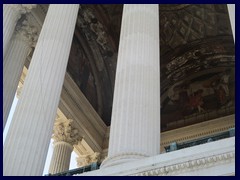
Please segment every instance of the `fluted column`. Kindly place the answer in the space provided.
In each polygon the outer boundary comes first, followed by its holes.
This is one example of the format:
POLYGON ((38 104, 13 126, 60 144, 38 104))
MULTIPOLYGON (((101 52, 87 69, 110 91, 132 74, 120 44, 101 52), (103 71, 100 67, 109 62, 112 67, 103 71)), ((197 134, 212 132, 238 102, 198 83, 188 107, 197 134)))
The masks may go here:
POLYGON ((24 21, 16 27, 16 33, 14 34, 10 44, 9 49, 7 52, 3 66, 3 128, 5 128, 6 123, 11 107, 17 88, 21 75, 24 65, 26 59, 30 51, 33 44, 35 44, 38 36, 38 33, 36 28, 30 25, 27 21, 24 21))
POLYGON ((3 175, 42 175, 50 141, 53 127, 65 74, 71 46, 74 31, 79 7, 79 4, 65 4, 61 5, 57 4, 51 4, 49 8, 35 49, 23 87, 21 96, 19 100, 5 141, 3 153, 3 175))
POLYGON ((235 41, 235 4, 227 4, 229 15, 231 26, 232 31, 233 35, 234 43, 235 41))
POLYGON ((158 5, 154 4, 147 4, 149 5, 140 4, 136 5, 132 4, 125 4, 123 10, 122 23, 118 56, 114 94, 110 134, 110 138, 108 154, 108 158, 102 162, 102 167, 105 167, 141 158, 148 156, 152 156, 160 153, 160 96, 159 47, 159 16, 158 5))
POLYGON ((79 134, 77 129, 73 127, 73 123, 72 125, 73 120, 67 119, 61 119, 61 118, 56 120, 54 128, 53 138, 54 142, 54 149, 49 169, 49 174, 53 174, 69 170, 70 161, 71 159, 71 154, 73 150, 73 145, 78 143, 81 139, 81 137, 79 134))
POLYGON ((31 11, 31 9, 36 7, 36 5, 34 4, 3 4, 3 51, 4 59, 7 50, 10 43, 10 40, 12 36, 15 29, 15 27, 19 18, 22 16, 20 15, 31 11))

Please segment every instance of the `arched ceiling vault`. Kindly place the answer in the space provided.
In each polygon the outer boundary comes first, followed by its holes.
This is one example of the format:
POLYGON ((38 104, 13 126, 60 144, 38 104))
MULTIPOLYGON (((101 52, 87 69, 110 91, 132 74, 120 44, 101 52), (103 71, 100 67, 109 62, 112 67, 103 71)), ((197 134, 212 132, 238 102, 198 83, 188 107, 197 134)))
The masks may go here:
MULTIPOLYGON (((160 27, 160 48, 161 80, 161 125, 162 131, 164 131, 210 119, 212 118, 199 118, 196 120, 187 122, 182 120, 194 116, 198 116, 218 110, 224 107, 234 106, 234 89, 235 51, 229 18, 226 5, 216 4, 213 5, 209 4, 200 5, 196 4, 191 5, 177 4, 165 4, 159 5, 160 27)), ((114 86, 115 75, 123 5, 117 4, 83 4, 79 11, 76 28, 74 35, 67 71, 106 124, 110 126, 114 86)), ((221 116, 227 115, 223 113, 221 116)))

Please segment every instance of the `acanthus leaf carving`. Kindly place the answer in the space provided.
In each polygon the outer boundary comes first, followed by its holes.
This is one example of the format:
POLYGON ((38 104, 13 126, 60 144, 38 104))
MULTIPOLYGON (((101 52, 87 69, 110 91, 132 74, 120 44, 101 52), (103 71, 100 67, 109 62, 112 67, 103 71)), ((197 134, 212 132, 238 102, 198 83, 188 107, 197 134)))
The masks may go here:
POLYGON ((58 142, 62 142, 62 141, 70 144, 73 145, 77 144, 82 138, 79 133, 77 129, 73 126, 73 120, 71 119, 64 119, 61 118, 57 119, 54 125, 53 134, 52 139, 53 137, 54 143, 58 142))
POLYGON ((39 30, 35 26, 30 23, 26 17, 22 17, 19 21, 16 27, 16 38, 20 39, 28 43, 30 47, 35 47, 36 44, 39 36, 39 30))
POLYGON ((94 152, 94 153, 82 156, 80 156, 76 158, 78 167, 81 167, 86 166, 92 163, 97 162, 100 160, 100 153, 98 152, 94 152))

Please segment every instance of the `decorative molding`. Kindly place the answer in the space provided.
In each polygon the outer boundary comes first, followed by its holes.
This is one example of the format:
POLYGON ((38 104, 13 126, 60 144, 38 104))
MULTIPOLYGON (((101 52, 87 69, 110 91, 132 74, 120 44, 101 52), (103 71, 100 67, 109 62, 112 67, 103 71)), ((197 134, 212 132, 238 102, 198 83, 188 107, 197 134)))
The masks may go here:
POLYGON ((39 33, 39 31, 35 26, 31 25, 27 19, 23 19, 22 21, 18 22, 17 26, 16 27, 16 34, 15 34, 17 39, 20 39, 30 44, 28 45, 34 48, 36 44, 38 39, 39 33))
MULTIPOLYGON (((170 143, 175 142, 179 142, 188 141, 190 140, 212 135, 226 131, 231 128, 235 127, 235 116, 234 114, 232 115, 226 116, 208 121, 207 122, 203 122, 196 124, 177 129, 164 132, 161 133, 161 142, 160 146, 161 148, 161 152, 165 151, 164 150, 164 146, 168 146, 170 143)), ((104 150, 104 154, 103 152, 101 156, 102 156, 101 159, 105 160, 108 153, 108 144, 110 131, 109 130, 110 126, 109 126, 106 132, 103 146, 104 150)))
POLYGON ((233 151, 225 153, 224 153, 206 157, 198 159, 196 159, 180 163, 162 167, 145 171, 134 174, 131 174, 131 176, 158 176, 175 175, 179 174, 183 172, 187 172, 204 168, 207 168, 221 164, 230 162, 235 160, 235 152, 233 151))
POLYGON ((202 132, 197 134, 191 135, 184 137, 180 138, 172 139, 169 141, 165 141, 160 144, 163 145, 163 146, 171 143, 174 142, 186 141, 187 140, 197 138, 204 136, 210 135, 220 132, 225 131, 231 128, 234 128, 235 126, 236 125, 231 125, 229 126, 217 129, 212 129, 214 130, 202 132))
POLYGON ((77 166, 80 167, 86 166, 94 162, 98 162, 100 159, 100 153, 98 152, 93 153, 88 155, 82 156, 77 157, 76 159, 77 163, 77 166))
POLYGON ((85 156, 87 157, 77 157, 76 159, 77 163, 77 167, 82 167, 86 166, 90 164, 90 160, 89 156, 85 156))
POLYGON ((165 153, 150 157, 144 158, 137 160, 126 162, 122 164, 118 164, 97 170, 80 174, 75 175, 78 176, 175 176, 207 176, 211 175, 217 176, 233 174, 235 173, 235 137, 232 137, 212 142, 171 152, 169 153, 165 153))
POLYGON ((94 33, 96 42, 105 50, 107 50, 110 48, 106 45, 108 44, 108 39, 107 34, 102 23, 98 21, 93 12, 90 8, 84 8, 80 6, 80 12, 82 12, 82 17, 78 19, 77 23, 79 24, 85 34, 85 35, 88 40, 92 40, 92 38, 90 34, 85 30, 83 30, 89 27, 92 32, 94 33))
POLYGON ((52 137, 54 141, 54 143, 63 141, 72 145, 76 144, 81 140, 81 136, 79 134, 78 129, 76 129, 73 125, 73 121, 72 119, 68 119, 58 118, 60 119, 56 119, 54 126, 53 135, 52 137))
POLYGON ((90 156, 92 162, 96 162, 99 161, 100 157, 100 153, 98 152, 96 152, 91 155, 90 156))
POLYGON ((213 135, 221 132, 226 131, 231 128, 235 127, 235 116, 234 114, 232 115, 226 116, 197 124, 181 128, 174 130, 168 131, 161 133, 161 149, 165 148, 163 147, 173 142, 181 142, 199 138, 206 136, 213 135))
POLYGON ((102 155, 98 152, 94 152, 90 146, 88 145, 84 139, 84 138, 80 141, 79 141, 77 145, 74 145, 74 149, 75 153, 79 156, 76 158, 77 164, 78 167, 83 167, 88 165, 94 162, 99 162, 100 160, 100 155, 102 155))

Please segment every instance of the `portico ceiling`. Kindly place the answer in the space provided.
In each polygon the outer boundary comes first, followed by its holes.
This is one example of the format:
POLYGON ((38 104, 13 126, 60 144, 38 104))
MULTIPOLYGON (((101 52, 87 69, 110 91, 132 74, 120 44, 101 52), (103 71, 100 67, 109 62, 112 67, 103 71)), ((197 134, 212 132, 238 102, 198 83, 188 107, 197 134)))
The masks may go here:
MULTIPOLYGON (((202 116, 227 107, 234 107, 234 75, 235 59, 234 44, 226 5, 217 4, 213 5, 201 5, 166 4, 159 5, 160 25, 160 48, 161 80, 161 125, 162 131, 164 131, 210 119, 214 117, 200 118, 202 116), (195 116, 199 116, 195 120, 189 121, 185 120, 195 116), (226 82, 223 82, 225 77, 226 82)), ((105 123, 110 126, 116 66, 123 5, 119 4, 101 4, 87 5, 83 4, 80 8, 73 40, 67 71, 105 123)), ((233 110, 220 114, 222 116, 232 113, 233 110)))

